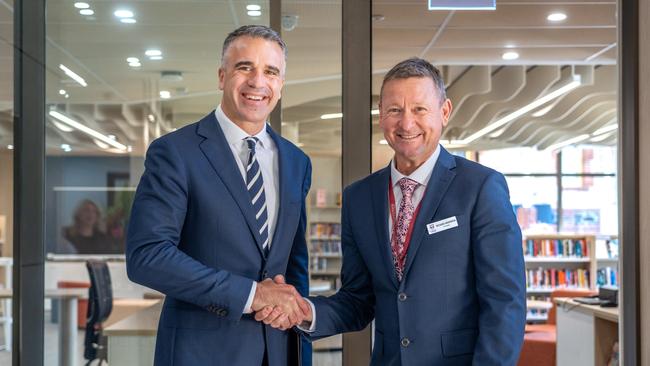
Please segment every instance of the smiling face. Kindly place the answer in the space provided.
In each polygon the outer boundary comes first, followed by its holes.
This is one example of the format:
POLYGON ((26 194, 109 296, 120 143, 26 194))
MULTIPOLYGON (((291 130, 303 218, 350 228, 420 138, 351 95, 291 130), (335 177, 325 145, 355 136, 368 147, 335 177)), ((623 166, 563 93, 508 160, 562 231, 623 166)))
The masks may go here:
POLYGON ((228 47, 224 55, 222 65, 219 71, 219 87, 223 92, 221 106, 225 114, 236 124, 241 128, 251 134, 255 134, 262 129, 267 118, 280 98, 284 79, 285 60, 283 51, 277 43, 260 38, 243 36, 234 40, 228 47))
POLYGON ((451 100, 447 99, 440 101, 436 88, 432 79, 427 77, 410 77, 389 80, 384 85, 379 107, 380 111, 380 126, 388 143, 395 152, 395 163, 398 170, 404 174, 409 174, 426 161, 434 152, 439 142, 443 128, 447 125, 452 108, 451 100))

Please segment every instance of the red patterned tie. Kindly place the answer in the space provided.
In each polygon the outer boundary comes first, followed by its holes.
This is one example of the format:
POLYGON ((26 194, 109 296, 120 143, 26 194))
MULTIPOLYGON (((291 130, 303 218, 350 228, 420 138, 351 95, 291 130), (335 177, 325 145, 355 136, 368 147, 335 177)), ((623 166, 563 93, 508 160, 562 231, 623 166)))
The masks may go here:
POLYGON ((391 238, 391 246, 395 268, 398 280, 402 281, 405 260, 408 247, 408 243, 406 241, 408 232, 411 222, 414 218, 415 208, 412 202, 412 196, 415 189, 419 183, 408 178, 401 178, 398 182, 402 192, 402 198, 399 207, 397 219, 393 224, 393 232, 391 238))

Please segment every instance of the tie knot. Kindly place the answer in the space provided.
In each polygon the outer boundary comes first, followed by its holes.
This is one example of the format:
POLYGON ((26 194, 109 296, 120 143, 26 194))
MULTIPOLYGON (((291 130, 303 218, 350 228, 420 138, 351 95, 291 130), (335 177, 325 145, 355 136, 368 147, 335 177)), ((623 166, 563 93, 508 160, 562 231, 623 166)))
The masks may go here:
POLYGON ((249 149, 249 150, 254 151, 257 143, 259 140, 258 138, 254 137, 246 137, 245 140, 249 149))
POLYGON ((419 184, 419 183, 409 178, 406 178, 406 177, 399 180, 398 183, 400 186, 403 196, 407 197, 411 197, 411 196, 415 189, 419 184))

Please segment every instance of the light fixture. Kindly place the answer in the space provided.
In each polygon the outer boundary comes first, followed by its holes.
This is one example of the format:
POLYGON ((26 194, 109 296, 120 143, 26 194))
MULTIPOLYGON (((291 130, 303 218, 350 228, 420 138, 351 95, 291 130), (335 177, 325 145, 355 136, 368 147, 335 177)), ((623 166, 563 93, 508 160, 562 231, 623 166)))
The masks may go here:
POLYGON ((145 55, 149 57, 156 56, 161 56, 162 54, 162 52, 160 50, 156 49, 149 49, 145 51, 145 55))
POLYGON ((139 58, 135 57, 129 57, 125 60, 129 63, 137 63, 139 62, 139 58))
POLYGON ((588 134, 584 134, 579 136, 566 140, 562 142, 551 145, 544 150, 548 151, 552 151, 560 149, 566 146, 578 143, 588 139, 591 136, 588 134))
POLYGON ((109 149, 110 147, 111 146, 97 139, 93 139, 93 141, 96 145, 102 149, 109 149))
POLYGON ((341 113, 331 113, 329 114, 324 114, 320 116, 320 119, 326 120, 327 119, 333 119, 342 118, 343 116, 343 114, 341 113))
POLYGON ((141 64, 138 60, 137 62, 133 62, 129 63, 129 67, 130 66, 134 68, 142 67, 141 66, 141 64))
POLYGON ((70 152, 71 150, 71 146, 68 144, 61 144, 60 146, 62 150, 64 150, 66 152, 70 152))
POLYGON ((114 15, 119 18, 132 18, 134 17, 134 13, 132 11, 124 9, 119 9, 114 12, 114 15))
POLYGON ((541 109, 540 109, 532 114, 533 117, 541 117, 548 113, 553 107, 555 105, 551 104, 541 109))
POLYGON ((67 92, 63 89, 60 89, 59 92, 60 95, 65 95, 66 93, 67 92))
POLYGON ((133 146, 129 145, 127 147, 127 152, 132 152, 132 147, 133 146))
POLYGON ((63 132, 71 132, 75 130, 71 127, 65 124, 55 120, 52 120, 52 122, 55 127, 63 132))
POLYGON ((428 10, 496 10, 496 0, 428 0, 428 10))
POLYGON ((122 150, 126 150, 127 148, 125 145, 111 139, 107 136, 95 130, 90 128, 79 122, 57 111, 52 110, 49 113, 50 116, 90 136, 95 138, 116 148, 122 150))
POLYGON ((86 15, 87 16, 94 15, 94 10, 90 9, 83 9, 78 12, 82 15, 86 15))
POLYGON ((507 51, 509 52, 504 52, 502 55, 502 59, 505 60, 514 60, 519 58, 519 54, 517 52, 511 51, 507 51))
POLYGON ((381 139, 380 141, 379 139, 379 144, 382 145, 388 145, 388 143, 386 139, 381 139))
POLYGON ((114 141, 118 140, 117 139, 115 135, 110 134, 106 136, 108 137, 108 138, 114 141))
POLYGON ((82 77, 75 73, 63 64, 60 64, 59 67, 64 73, 79 84, 85 87, 88 85, 84 79, 82 77))
POLYGON ((613 124, 597 129, 593 134, 592 132, 592 136, 596 136, 610 132, 615 130, 618 128, 618 124, 613 124))
POLYGON ((548 21, 557 22, 563 21, 567 19, 567 15, 564 13, 559 12, 555 12, 548 15, 547 18, 548 21))
POLYGON ((161 60, 164 58, 161 56, 152 56, 148 58, 151 60, 161 60))
POLYGON ((127 24, 133 24, 137 22, 136 19, 132 18, 124 18, 120 19, 121 22, 127 24))
POLYGON ((249 11, 257 11, 261 10, 261 6, 256 4, 250 4, 246 6, 246 9, 249 11))
POLYGON ((10 144, 8 146, 7 144, 7 148, 8 150, 12 150, 14 149, 14 145, 10 144))
POLYGON ((160 98, 165 99, 169 99, 171 97, 171 93, 170 92, 166 90, 163 90, 159 92, 160 98))
POLYGON ((90 7, 88 3, 84 2, 76 2, 74 5, 75 8, 80 9, 86 9, 90 7))
POLYGON ((481 137, 497 129, 510 122, 548 102, 576 88, 581 85, 581 77, 578 75, 573 75, 571 81, 565 85, 537 99, 523 107, 497 120, 480 130, 459 142, 463 144, 468 144, 481 137))
POLYGON ((65 99, 68 99, 69 98, 69 94, 66 93, 64 96, 65 99))
POLYGON ((379 114, 379 109, 374 109, 372 110, 371 111, 371 115, 379 115, 380 113, 379 114))
POLYGON ((262 14, 262 12, 258 10, 251 10, 246 13, 250 16, 253 17, 261 16, 262 14))
POLYGON ((154 122, 155 120, 155 116, 152 114, 148 114, 148 119, 150 122, 154 122))

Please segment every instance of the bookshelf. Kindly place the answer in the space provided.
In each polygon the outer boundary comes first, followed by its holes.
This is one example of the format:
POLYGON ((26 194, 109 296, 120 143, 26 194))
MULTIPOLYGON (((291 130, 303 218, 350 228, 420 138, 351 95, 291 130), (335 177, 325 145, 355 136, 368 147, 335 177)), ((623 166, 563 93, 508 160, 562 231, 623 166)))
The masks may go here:
POLYGON ((0 215, 0 256, 5 255, 6 248, 5 247, 6 240, 7 224, 7 220, 6 216, 2 215, 0 215))
POLYGON ((330 282, 332 291, 339 287, 340 279, 339 280, 342 261, 340 211, 341 198, 340 193, 334 192, 329 192, 323 189, 317 189, 308 200, 308 215, 307 240, 310 258, 310 263, 309 268, 312 281, 326 281, 330 282))
MULTIPOLYGON (((550 305, 550 294, 557 288, 577 289, 596 289, 596 275, 598 267, 596 257, 595 236, 586 234, 540 234, 525 236, 522 242, 526 271, 527 298, 529 303, 546 303, 550 305)), ((542 322, 546 321, 549 306, 545 307, 538 306, 534 307, 528 306, 527 322, 542 322)))
POLYGON ((596 286, 609 285, 618 286, 619 282, 619 268, 618 263, 619 243, 617 235, 600 235, 596 237, 596 253, 597 265, 596 286))

